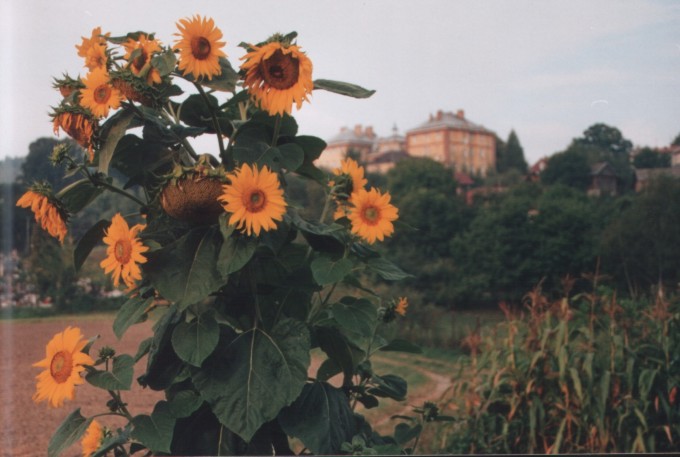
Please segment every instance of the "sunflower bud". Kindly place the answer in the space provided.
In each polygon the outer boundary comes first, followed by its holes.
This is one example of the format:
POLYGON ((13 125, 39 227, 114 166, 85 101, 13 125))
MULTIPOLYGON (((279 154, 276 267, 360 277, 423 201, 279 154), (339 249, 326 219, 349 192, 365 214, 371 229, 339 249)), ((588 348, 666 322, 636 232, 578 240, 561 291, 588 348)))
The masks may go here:
POLYGON ((69 145, 63 143, 55 146, 49 159, 52 164, 56 166, 60 164, 68 157, 69 157, 70 147, 69 145))

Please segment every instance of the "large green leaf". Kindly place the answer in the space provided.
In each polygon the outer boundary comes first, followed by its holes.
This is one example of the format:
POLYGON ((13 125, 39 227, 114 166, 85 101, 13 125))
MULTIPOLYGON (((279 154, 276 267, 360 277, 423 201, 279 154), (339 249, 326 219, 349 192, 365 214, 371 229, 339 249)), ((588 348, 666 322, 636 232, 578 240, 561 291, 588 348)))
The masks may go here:
POLYGON ((279 422, 286 433, 300 439, 307 448, 314 454, 338 454, 342 443, 350 440, 357 432, 356 421, 347 396, 343 391, 325 382, 317 382, 304 385, 302 392, 292 405, 283 409, 279 417, 279 422))
POLYGON ((143 264, 144 274, 163 297, 176 303, 181 310, 192 304, 200 301, 219 289, 223 284, 222 277, 216 269, 217 256, 222 243, 222 237, 217 227, 199 227, 194 229, 181 238, 156 251, 148 253, 148 262, 143 264))
POLYGON ((370 269, 379 275, 382 279, 390 281, 398 281, 414 276, 408 273, 407 273, 390 261, 381 256, 377 258, 370 258, 366 263, 370 269))
POLYGON ((214 413, 223 425, 237 434, 246 441, 250 441, 254 434, 264 423, 274 419, 282 408, 292 403, 299 395, 307 378, 307 370, 310 360, 310 339, 304 323, 293 319, 283 319, 268 333, 258 327, 243 333, 231 342, 224 352, 225 356, 209 358, 201 369, 192 376, 193 382, 203 398, 209 402, 214 413))
POLYGON ((167 402, 163 401, 157 403, 151 415, 140 415, 136 416, 131 420, 134 428, 131 434, 132 438, 138 441, 154 452, 162 452, 169 453, 173 435, 175 419, 171 412, 167 402))
POLYGON ((243 268, 250 260, 253 256, 257 247, 257 241, 250 237, 238 235, 236 236, 229 236, 225 238, 220 249, 217 261, 217 270, 225 277, 243 268))
POLYGON ((133 371, 135 362, 133 357, 125 354, 114 356, 111 371, 105 371, 97 370, 87 374, 86 379, 91 385, 107 390, 130 390, 133 375, 133 371))
POLYGON ((236 83, 238 80, 238 73, 233 68, 229 60, 221 56, 219 59, 220 70, 220 74, 212 77, 211 79, 201 78, 197 81, 191 73, 184 75, 178 73, 178 75, 191 82, 196 82, 213 90, 227 92, 234 92, 236 83))
POLYGON ((316 181, 324 185, 328 182, 327 174, 315 166, 314 162, 320 155, 326 146, 325 142, 319 138, 310 136, 298 136, 294 138, 294 143, 301 147, 304 152, 304 159, 302 164, 296 169, 296 173, 316 181))
POLYGON ((104 173, 108 173, 108 169, 117 145, 121 138, 124 136, 127 129, 134 116, 133 112, 127 112, 121 111, 119 117, 112 117, 108 122, 112 122, 111 126, 106 137, 103 147, 100 149, 99 154, 98 171, 104 173))
POLYGON ((278 146, 281 156, 281 162, 284 168, 291 172, 297 170, 303 163, 305 158, 305 154, 303 149, 298 145, 294 143, 287 143, 278 146))
POLYGON ((357 85, 349 83, 331 80, 321 79, 314 80, 314 89, 320 89, 347 96, 358 98, 367 98, 371 96, 375 93, 375 90, 369 90, 357 85))
POLYGON ((48 447, 48 457, 57 456, 77 441, 78 441, 88 428, 92 420, 91 418, 87 419, 80 413, 80 407, 71 413, 61 424, 51 437, 48 447))
POLYGON ((196 319, 191 322, 180 322, 174 330, 172 336, 172 344, 175 351, 181 359, 190 364, 199 367, 202 363, 213 351, 217 345, 219 340, 220 332, 219 326, 215 320, 213 310, 209 310, 199 315, 196 319))
POLYGON ((394 339, 384 346, 378 348, 382 351, 392 351, 409 353, 420 354, 422 353, 422 349, 418 346, 405 340, 399 339, 394 339))
POLYGON ((344 383, 349 383, 357 366, 365 357, 365 352, 352 342, 335 327, 318 326, 314 328, 315 332, 315 336, 320 348, 338 365, 341 367, 344 375, 344 383))
POLYGON ((76 272, 80 269, 92 250, 104 237, 104 231, 108 228, 111 223, 111 221, 103 219, 94 224, 77 242, 74 251, 74 265, 76 272))
POLYGON ((376 386, 369 389, 368 393, 381 397, 386 397, 401 401, 405 400, 407 393, 407 382, 402 378, 396 375, 391 375, 390 374, 381 376, 373 375, 371 379, 372 383, 376 386))
POLYGON ((114 332, 118 339, 120 339, 128 328, 133 325, 142 321, 146 311, 153 302, 154 298, 153 297, 143 298, 139 296, 132 297, 123 304, 116 315, 113 325, 114 332))
POLYGON ((320 256, 311 262, 311 269, 314 278, 319 285, 325 285, 340 282, 345 276, 351 272, 354 263, 349 259, 344 257, 337 260, 334 260, 326 256, 320 256))
MULTIPOLYGON (((145 373, 138 378, 138 382, 145 387, 147 386, 154 390, 162 390, 167 388, 173 383, 175 378, 181 370, 184 364, 178 357, 172 347, 171 340, 172 332, 183 314, 177 311, 175 306, 171 306, 167 311, 157 322, 154 326, 154 335, 150 343, 148 350, 147 369, 145 373)), ((140 343, 140 352, 143 353, 142 349, 146 342, 140 343)))
POLYGON ((374 304, 366 299, 358 299, 351 297, 345 297, 339 302, 333 304, 332 309, 333 316, 340 326, 351 332, 357 333, 364 337, 370 337, 373 332, 373 325, 376 319, 377 314, 377 310, 374 304))
POLYGON ((60 190, 56 197, 60 199, 70 213, 78 213, 93 201, 98 196, 103 192, 103 188, 98 187, 93 184, 90 179, 85 178, 75 182, 60 190))

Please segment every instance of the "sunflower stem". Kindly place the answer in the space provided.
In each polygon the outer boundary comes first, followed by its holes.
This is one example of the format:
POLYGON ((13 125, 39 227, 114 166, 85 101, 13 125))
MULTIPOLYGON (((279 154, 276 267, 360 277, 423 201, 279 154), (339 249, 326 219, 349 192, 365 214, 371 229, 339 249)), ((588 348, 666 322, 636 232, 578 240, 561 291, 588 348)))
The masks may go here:
MULTIPOLYGON (((179 124, 179 113, 180 109, 175 114, 171 107, 167 107, 170 111, 169 113, 164 109, 160 110, 160 112, 166 120, 179 124)), ((198 155, 186 138, 182 138, 181 140, 185 150, 194 162, 198 160, 198 155)))
POLYGON ((220 153, 222 160, 225 165, 233 165, 231 158, 227 154, 224 143, 223 137, 219 123, 215 111, 211 105, 206 93, 200 84, 194 82, 194 85, 197 89, 201 95, 210 111, 211 116, 212 120, 217 136, 220 153))
POLYGON ((275 120, 273 137, 272 138, 271 147, 276 147, 278 140, 278 139, 280 132, 282 120, 282 116, 279 114, 277 114, 275 120))
POLYGON ((141 206, 146 206, 147 204, 133 195, 124 190, 117 187, 103 180, 96 176, 93 176, 88 173, 88 177, 95 186, 101 186, 113 192, 117 193, 126 197, 130 199, 141 206))

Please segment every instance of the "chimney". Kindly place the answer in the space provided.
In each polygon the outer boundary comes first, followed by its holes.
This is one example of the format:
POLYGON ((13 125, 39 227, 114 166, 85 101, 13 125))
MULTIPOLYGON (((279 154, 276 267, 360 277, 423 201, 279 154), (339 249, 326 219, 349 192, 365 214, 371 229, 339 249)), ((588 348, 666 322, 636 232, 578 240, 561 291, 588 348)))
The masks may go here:
POLYGON ((464 110, 460 109, 457 112, 456 116, 460 119, 464 119, 465 118, 464 114, 465 116, 464 110))
POLYGON ((358 137, 362 135, 362 125, 360 124, 356 124, 354 128, 354 135, 358 137))
POLYGON ((442 110, 438 110, 437 113, 436 118, 437 120, 441 120, 443 115, 443 114, 442 110))
POLYGON ((372 126, 367 126, 365 130, 365 134, 369 139, 373 139, 375 136, 372 126))

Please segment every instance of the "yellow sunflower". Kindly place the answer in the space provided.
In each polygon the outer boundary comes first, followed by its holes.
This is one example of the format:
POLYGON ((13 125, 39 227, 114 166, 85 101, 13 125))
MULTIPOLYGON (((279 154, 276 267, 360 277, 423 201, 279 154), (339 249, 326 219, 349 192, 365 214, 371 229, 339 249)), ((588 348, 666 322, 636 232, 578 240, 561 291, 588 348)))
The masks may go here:
POLYGON ((76 386, 82 384, 85 380, 79 375, 84 369, 84 365, 93 365, 95 361, 88 355, 81 352, 87 343, 84 339, 79 328, 67 327, 64 331, 55 335, 46 346, 46 358, 32 365, 46 369, 36 376, 37 382, 36 392, 33 396, 33 401, 37 403, 46 400, 51 407, 61 407, 66 399, 73 400, 76 386))
POLYGON ((94 160, 93 137, 96 125, 96 121, 93 117, 78 109, 64 108, 59 108, 53 115, 53 126, 54 134, 58 135, 60 127, 62 129, 81 146, 87 150, 90 162, 94 160))
POLYGON ((130 228, 124 218, 118 212, 112 219, 112 223, 105 232, 104 243, 108 245, 106 253, 107 257, 99 264, 107 274, 112 272, 114 286, 118 287, 121 278, 126 285, 130 288, 134 287, 135 281, 141 279, 141 270, 138 264, 146 263, 147 259, 142 254, 150 249, 143 245, 137 234, 144 229, 144 225, 138 224, 130 228))
POLYGON ((351 205, 350 211, 348 216, 352 225, 351 231, 362 238, 370 244, 373 244, 377 240, 383 241, 385 236, 390 236, 394 230, 392 222, 398 218, 398 209, 389 203, 391 198, 389 193, 382 194, 374 188, 369 191, 363 188, 352 194, 349 201, 351 205))
POLYGON ((244 164, 237 172, 228 174, 231 184, 223 185, 223 194, 218 197, 226 212, 233 213, 228 223, 235 226, 249 235, 254 232, 257 237, 262 229, 268 231, 277 227, 275 221, 282 221, 287 205, 276 173, 270 171, 266 166, 259 170, 255 165, 251 168, 248 164, 244 164))
POLYGON ((65 221, 67 218, 67 213, 56 200, 52 198, 49 192, 41 186, 34 186, 23 194, 16 203, 17 207, 30 208, 34 214, 36 222, 53 237, 58 238, 62 244, 67 233, 67 229, 65 221))
MULTIPOLYGON (((333 169, 333 173, 337 176, 344 176, 348 177, 351 184, 347 190, 349 195, 363 188, 368 183, 364 176, 364 168, 351 158, 346 158, 341 163, 341 167, 333 169)), ((339 199, 336 200, 337 206, 334 216, 335 220, 348 216, 349 209, 345 201, 339 199)), ((332 181, 329 183, 332 187, 336 184, 332 181)))
POLYGON ((116 109, 120 106, 121 96, 120 91, 112 86, 108 73, 105 69, 97 68, 89 73, 83 81, 85 88, 81 90, 81 96, 80 103, 83 107, 88 109, 97 117, 102 118, 107 116, 110 109, 116 109))
POLYGON ((106 68, 108 58, 106 54, 106 38, 111 34, 109 33, 102 35, 101 31, 101 27, 97 27, 92 30, 91 38, 82 37, 82 41, 81 45, 76 45, 79 56, 85 58, 85 66, 91 71, 97 68, 107 69, 106 68))
POLYGON ((87 429, 81 442, 83 457, 89 457, 97 451, 101 445, 105 437, 104 429, 97 420, 93 420, 87 429))
POLYGON ((409 304, 407 298, 405 297, 400 297, 395 309, 395 313, 400 314, 398 315, 405 316, 406 314, 406 310, 409 304))
POLYGON ((240 59, 245 61, 240 68, 246 72, 244 84, 255 101, 260 107, 271 115, 291 113, 293 102, 300 109, 303 101, 308 101, 307 96, 313 91, 312 70, 312 62, 300 49, 297 45, 286 45, 278 41, 274 41, 261 46, 250 46, 253 50, 240 59))
POLYGON ((219 62, 219 57, 227 57, 221 49, 227 43, 219 41, 223 36, 221 30, 214 25, 213 19, 197 15, 190 19, 182 19, 176 24, 180 32, 174 35, 181 37, 176 43, 173 49, 178 50, 180 54, 178 68, 186 76, 189 72, 197 79, 205 76, 210 80, 221 73, 221 68, 219 62))
MULTIPOLYGON (((159 53, 161 49, 160 43, 155 39, 148 39, 148 35, 141 33, 136 41, 130 38, 123 45, 127 51, 124 57, 129 62, 128 66, 132 73, 137 76, 147 71, 151 72, 150 66, 151 58, 155 53, 159 53)), ((160 77, 158 81, 160 83, 160 77)))

